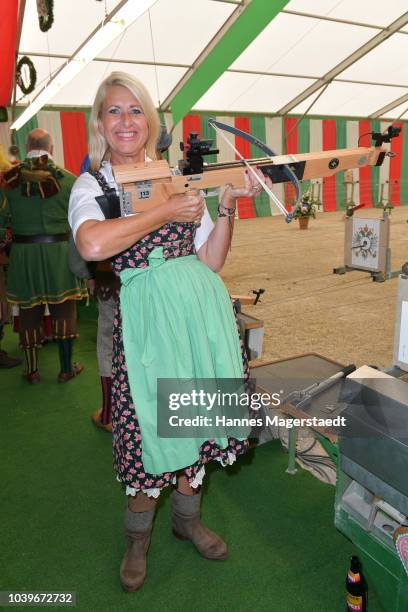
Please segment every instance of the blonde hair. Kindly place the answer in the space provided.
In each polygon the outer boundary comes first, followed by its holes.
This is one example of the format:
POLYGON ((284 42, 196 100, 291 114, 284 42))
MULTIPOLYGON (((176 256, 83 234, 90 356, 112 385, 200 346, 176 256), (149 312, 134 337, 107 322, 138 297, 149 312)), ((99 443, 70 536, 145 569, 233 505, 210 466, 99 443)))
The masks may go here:
POLYGON ((92 171, 96 171, 100 168, 102 161, 110 159, 110 152, 108 144, 98 129, 98 119, 101 119, 102 109, 107 93, 108 88, 112 86, 122 86, 127 88, 139 101, 143 112, 146 118, 149 130, 148 139, 145 146, 147 156, 153 160, 157 159, 156 147, 160 129, 160 124, 158 115, 151 98, 147 90, 141 82, 131 75, 126 73, 117 71, 110 74, 100 85, 97 92, 89 119, 89 151, 90 167, 92 171))

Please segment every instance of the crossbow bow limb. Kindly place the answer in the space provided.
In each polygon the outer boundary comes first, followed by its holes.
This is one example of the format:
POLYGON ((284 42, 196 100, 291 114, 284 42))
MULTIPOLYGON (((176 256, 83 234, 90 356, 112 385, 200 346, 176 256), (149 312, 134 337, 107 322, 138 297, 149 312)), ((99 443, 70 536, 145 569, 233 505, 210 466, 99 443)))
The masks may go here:
POLYGON ((252 167, 257 167, 275 183, 292 182, 295 189, 297 206, 302 195, 299 181, 332 176, 347 169, 382 165, 388 150, 381 145, 399 133, 374 134, 375 146, 297 154, 275 155, 269 147, 251 135, 234 127, 226 125, 212 119, 208 122, 214 129, 227 131, 244 138, 261 149, 267 155, 260 158, 245 160, 230 142, 226 139, 240 159, 236 161, 223 163, 204 163, 203 156, 219 152, 211 149, 212 140, 201 140, 195 132, 189 135, 186 158, 179 163, 180 174, 174 176, 167 161, 161 160, 113 166, 114 177, 119 186, 122 216, 145 211, 161 203, 173 194, 184 193, 193 190, 205 190, 232 184, 237 188, 244 187, 244 169, 248 168, 254 174, 289 222, 294 214, 286 210, 273 193, 254 171, 252 167))

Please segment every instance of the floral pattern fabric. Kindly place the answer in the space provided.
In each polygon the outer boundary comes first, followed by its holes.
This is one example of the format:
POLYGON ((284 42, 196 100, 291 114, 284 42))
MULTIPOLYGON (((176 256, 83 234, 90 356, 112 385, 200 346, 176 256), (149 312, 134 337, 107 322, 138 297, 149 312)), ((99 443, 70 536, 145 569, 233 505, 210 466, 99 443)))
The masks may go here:
MULTIPOLYGON (((131 395, 123 346, 120 306, 119 301, 114 319, 112 373, 112 414, 114 465, 120 482, 137 492, 164 488, 173 482, 175 474, 171 472, 160 474, 149 474, 144 470, 142 456, 142 437, 133 400, 131 395)), ((129 249, 117 256, 113 264, 114 271, 118 276, 123 269, 137 267, 143 268, 148 266, 148 256, 155 247, 162 246, 165 259, 195 254, 194 240, 195 226, 191 223, 170 223, 144 237, 129 249)), ((214 441, 208 440, 199 449, 197 460, 193 465, 186 466, 183 471, 190 485, 194 484, 203 472, 204 465, 215 458, 223 465, 231 464, 237 456, 245 452, 249 442, 230 438, 227 448, 220 448, 214 441)), ((249 379, 249 368, 244 347, 241 339, 245 381, 249 379)))

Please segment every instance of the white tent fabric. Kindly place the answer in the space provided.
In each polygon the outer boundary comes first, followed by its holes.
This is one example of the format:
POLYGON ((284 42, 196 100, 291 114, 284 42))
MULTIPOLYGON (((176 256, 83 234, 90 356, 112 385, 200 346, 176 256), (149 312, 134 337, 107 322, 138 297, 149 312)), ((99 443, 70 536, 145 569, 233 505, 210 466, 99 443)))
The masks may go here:
MULTIPOLYGON (((291 0, 222 75, 194 105, 193 110, 219 112, 246 112, 268 114, 300 114, 355 117, 408 118, 408 6, 406 0, 390 0, 385 3, 362 0, 291 0), (406 13, 406 18, 396 32, 387 38, 387 27, 406 13), (348 65, 332 78, 323 92, 327 75, 348 59, 348 65), (321 85, 310 95, 295 103, 309 87, 317 84, 321 85), (377 45, 367 52, 365 48, 375 36, 380 37, 377 45)), ((195 69, 195 62, 210 46, 213 39, 238 7, 247 5, 249 0, 157 0, 149 13, 145 13, 49 102, 56 106, 90 106, 99 82, 113 70, 123 70, 138 76, 147 86, 158 108, 168 112, 174 94, 181 80, 195 69)), ((27 0, 18 55, 28 55, 34 62, 38 75, 38 86, 32 94, 25 96, 18 90, 17 97, 20 104, 25 104, 34 97, 55 72, 75 51, 120 0, 56 0, 54 11, 55 19, 53 27, 45 34, 38 27, 36 0, 27 0)))
MULTIPOLYGON (((148 88, 157 106, 164 100, 187 71, 203 48, 208 44, 235 8, 235 4, 209 0, 158 0, 149 12, 143 15, 101 53, 98 59, 107 61, 93 61, 51 100, 51 104, 59 106, 88 106, 92 103, 97 87, 103 78, 114 70, 122 70, 138 76, 148 88)), ((27 55, 34 61, 38 75, 38 87, 28 98, 32 99, 56 71, 102 21, 105 15, 105 3, 92 0, 59 0, 54 3, 54 24, 48 33, 39 31, 35 0, 27 0, 19 51, 19 55, 27 55)), ((107 14, 118 4, 118 0, 106 0, 106 10, 107 14)), ((23 97, 21 103, 27 102, 23 97)))

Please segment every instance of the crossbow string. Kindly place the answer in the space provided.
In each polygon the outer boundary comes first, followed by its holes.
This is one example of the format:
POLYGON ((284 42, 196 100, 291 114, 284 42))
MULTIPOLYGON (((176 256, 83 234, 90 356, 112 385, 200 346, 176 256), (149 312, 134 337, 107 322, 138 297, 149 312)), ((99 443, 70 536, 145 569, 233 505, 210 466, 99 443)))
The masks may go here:
MULTIPOLYGON (((260 178, 249 163, 223 133, 223 131, 229 132, 246 140, 257 147, 263 152, 274 162, 275 153, 264 143, 250 134, 236 128, 210 118, 208 123, 234 151, 243 162, 247 168, 261 185, 280 211, 285 217, 286 222, 290 222, 293 217, 293 212, 289 212, 269 187, 264 180, 260 178)), ((301 187, 298 178, 289 166, 285 165, 283 169, 284 174, 292 183, 295 189, 296 199, 294 210, 300 205, 301 193, 301 187)))

